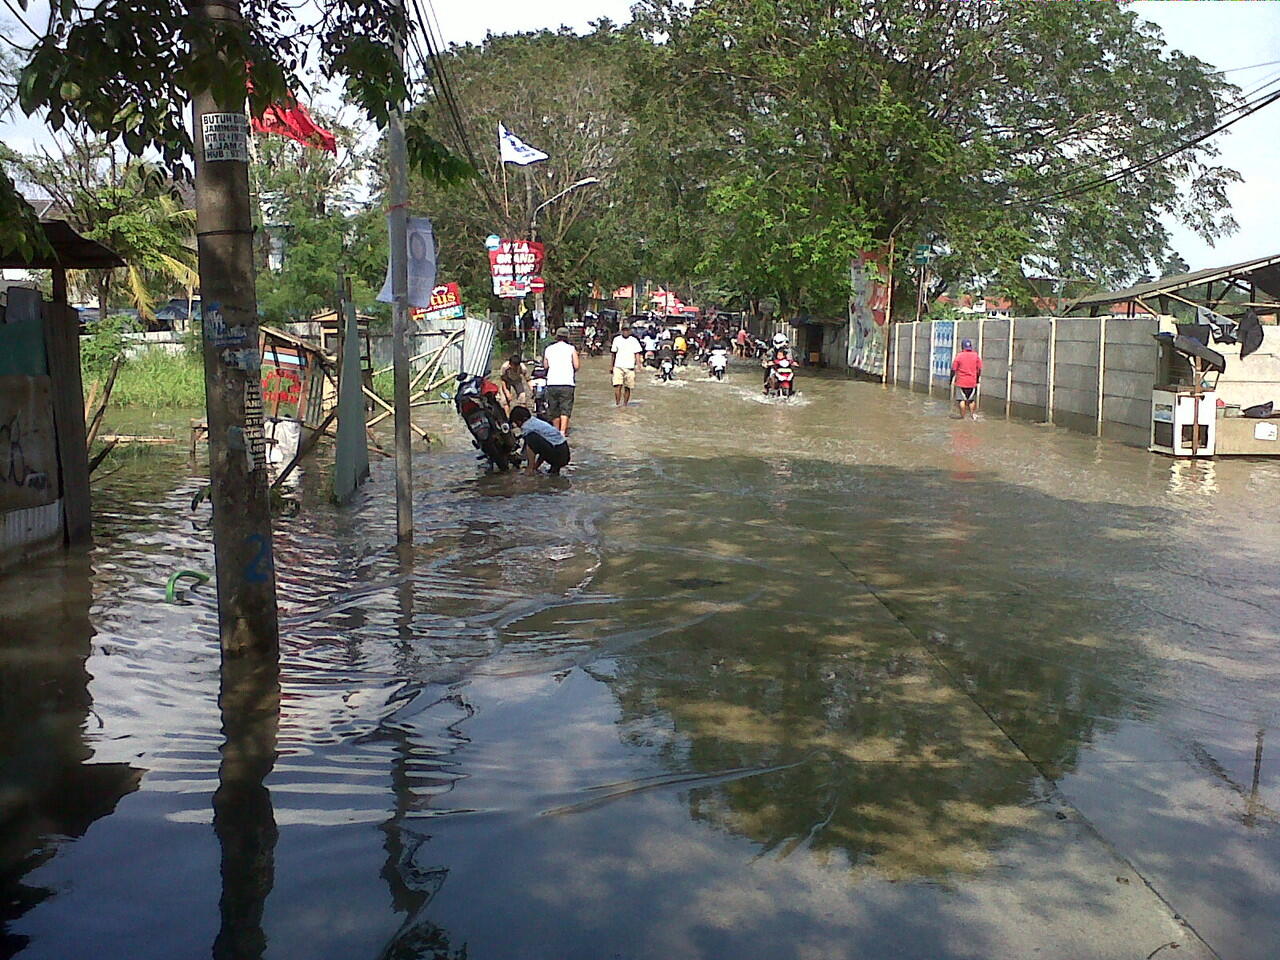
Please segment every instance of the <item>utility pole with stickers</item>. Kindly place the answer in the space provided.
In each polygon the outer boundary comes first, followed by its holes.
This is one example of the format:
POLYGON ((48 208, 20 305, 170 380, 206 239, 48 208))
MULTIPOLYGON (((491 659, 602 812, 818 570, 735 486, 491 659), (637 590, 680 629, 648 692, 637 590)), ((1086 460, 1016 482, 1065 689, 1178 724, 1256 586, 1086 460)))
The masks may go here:
MULTIPOLYGON (((278 619, 263 419, 259 335, 253 254, 253 227, 248 180, 249 128, 243 92, 222 103, 208 90, 194 99, 195 187, 200 284, 203 307, 203 341, 213 530, 221 646, 224 658, 250 653, 278 657, 278 619)), ((199 15, 213 19, 240 20, 239 4, 233 0, 201 0, 194 9, 199 15)))

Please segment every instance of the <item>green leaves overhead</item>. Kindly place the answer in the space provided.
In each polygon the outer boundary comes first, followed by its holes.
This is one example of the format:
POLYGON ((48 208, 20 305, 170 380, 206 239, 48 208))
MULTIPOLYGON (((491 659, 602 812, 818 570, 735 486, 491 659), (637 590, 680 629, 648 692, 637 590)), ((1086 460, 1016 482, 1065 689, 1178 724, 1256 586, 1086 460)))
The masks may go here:
MULTIPOLYGON (((52 4, 46 35, 36 42, 22 65, 17 87, 19 105, 28 116, 43 110, 53 131, 80 125, 124 146, 135 156, 152 150, 172 176, 184 177, 192 147, 187 115, 192 97, 209 90, 225 103, 248 97, 254 114, 304 88, 303 77, 315 74, 345 83, 347 94, 369 121, 383 127, 392 109, 408 100, 407 80, 395 52, 395 39, 406 31, 401 0, 318 0, 309 16, 299 20, 298 5, 290 0, 241 0, 243 20, 209 20, 188 0, 107 0, 91 5, 60 1, 52 4)), ((460 177, 460 166, 435 142, 409 138, 426 176, 460 177)), ((0 240, 16 239, 9 219, 17 208, 0 193, 0 240)))
MULTIPOLYGON (((770 295, 814 309, 839 309, 845 293, 843 271, 814 269, 817 259, 844 262, 866 238, 939 242, 946 254, 939 266, 954 278, 1007 277, 1031 270, 1114 281, 1139 273, 1167 250, 1163 216, 1175 217, 1210 238, 1231 227, 1224 189, 1237 175, 1212 162, 1217 150, 1210 140, 1113 183, 1096 183, 1101 176, 1127 169, 1218 124, 1236 91, 1203 63, 1166 47, 1158 31, 1119 5, 1092 3, 956 3, 949 0, 703 0, 688 6, 668 0, 645 0, 637 6, 638 22, 660 51, 642 80, 649 113, 676 109, 719 134, 722 160, 706 169, 709 188, 702 199, 751 250, 739 252, 723 230, 707 237, 716 252, 703 263, 736 273, 741 288, 767 283, 770 295)), ((668 128, 663 143, 676 153, 696 148, 702 131, 668 128)))

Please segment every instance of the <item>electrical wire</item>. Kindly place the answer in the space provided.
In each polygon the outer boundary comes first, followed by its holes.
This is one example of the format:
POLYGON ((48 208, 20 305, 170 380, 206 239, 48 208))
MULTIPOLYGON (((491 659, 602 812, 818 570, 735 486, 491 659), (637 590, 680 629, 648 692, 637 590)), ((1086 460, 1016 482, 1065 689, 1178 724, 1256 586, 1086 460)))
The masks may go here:
POLYGON ((1280 100, 1280 91, 1276 91, 1257 101, 1237 116, 1220 124, 1214 128, 1140 163, 1131 165, 1104 177, 1037 198, 1007 201, 1006 205, 1044 203, 1073 198, 1130 177, 1198 144, 1270 105, 1280 100))
POLYGON ((16 20, 20 24, 39 42, 44 39, 26 20, 21 12, 14 4, 11 0, 3 0, 5 5, 16 20))
POLYGON ((480 187, 494 210, 501 209, 484 169, 479 162, 459 101, 443 57, 440 52, 442 45, 418 0, 410 0, 415 20, 427 52, 426 56, 419 55, 424 73, 430 76, 439 101, 443 103, 447 117, 457 135, 463 151, 478 175, 480 187))
MULTIPOLYGON (((1220 119, 1226 119, 1239 112, 1248 109, 1261 99, 1258 95, 1267 88, 1280 83, 1280 71, 1276 71, 1242 94, 1239 100, 1222 112, 1220 119)), ((1128 150, 1121 150, 1079 165, 1072 170, 1070 176, 1074 178, 1094 170, 1098 170, 1118 161, 1123 160, 1135 152, 1135 147, 1128 150)), ((1190 134, 1195 124, 1186 125, 1180 130, 1165 134, 1160 137, 1136 145, 1136 152, 1140 153, 1172 138, 1190 134)), ((1085 137, 1108 125, 1110 121, 1103 121, 1087 129, 1074 132, 1071 136, 1075 138, 1085 137)), ((1064 186, 1064 190, 1073 188, 1064 186)))

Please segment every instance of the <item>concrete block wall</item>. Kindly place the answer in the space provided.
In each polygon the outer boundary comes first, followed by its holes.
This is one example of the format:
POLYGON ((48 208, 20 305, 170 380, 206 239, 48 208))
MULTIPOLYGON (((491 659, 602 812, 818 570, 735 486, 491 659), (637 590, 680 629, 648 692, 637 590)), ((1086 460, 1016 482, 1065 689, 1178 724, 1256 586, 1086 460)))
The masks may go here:
POLYGON ((1008 400, 1009 410, 1012 415, 1040 421, 1048 419, 1048 402, 1050 374, 1051 338, 1053 322, 1050 318, 1013 318, 1013 337, 1012 376, 1008 400))
MULTIPOLYGON (((1038 420, 1145 446, 1149 440, 1152 385, 1156 384, 1158 352, 1152 336, 1158 326, 1153 318, 1128 319, 1023 317, 1008 319, 963 320, 956 324, 956 340, 973 339, 983 359, 981 407, 989 416, 1001 413, 1038 420), (1099 368, 1102 372, 1102 406, 1099 424, 1099 368)), ((894 334, 897 351, 894 365, 894 384, 923 392, 929 389, 932 337, 930 322, 897 324, 894 334), (911 342, 915 343, 914 365, 911 361, 911 342)), ((1274 344, 1276 355, 1268 354, 1256 365, 1265 377, 1273 361, 1280 369, 1280 331, 1275 331, 1275 341, 1267 341, 1264 350, 1274 344)))
POLYGON ((1005 319, 980 321, 979 336, 973 338, 983 361, 983 374, 981 379, 980 402, 985 409, 1002 413, 1005 407, 1008 377, 1010 320, 1005 319))
POLYGON ((1271 401, 1280 409, 1280 346, 1280 327, 1269 325, 1263 327, 1264 337, 1262 346, 1243 360, 1239 358, 1240 345, 1212 344, 1212 348, 1223 354, 1226 360, 1226 369, 1218 381, 1217 394, 1225 403, 1238 405, 1243 408, 1271 401))
POLYGON ((1149 442, 1151 425, 1151 394, 1157 379, 1158 349, 1153 338, 1159 326, 1154 317, 1128 319, 1109 319, 1106 323, 1106 337, 1103 355, 1103 395, 1102 436, 1144 446, 1149 442))
POLYGON ((932 343, 931 324, 922 322, 910 324, 915 343, 914 362, 912 370, 912 377, 913 389, 928 393, 931 361, 931 349, 932 343))
POLYGON ((1052 423, 1087 432, 1094 432, 1098 414, 1099 388, 1098 376, 1101 345, 1105 320, 1098 318, 1060 318, 1055 320, 1055 332, 1052 409, 1052 423))

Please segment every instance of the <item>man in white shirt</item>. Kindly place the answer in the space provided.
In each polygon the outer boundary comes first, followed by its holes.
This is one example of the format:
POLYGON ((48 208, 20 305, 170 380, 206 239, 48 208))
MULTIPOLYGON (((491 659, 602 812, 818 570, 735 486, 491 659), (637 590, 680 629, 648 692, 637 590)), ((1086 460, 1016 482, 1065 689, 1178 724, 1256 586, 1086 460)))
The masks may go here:
POLYGON ((544 418, 550 422, 567 437, 574 401, 576 374, 580 367, 580 359, 577 349, 569 340, 568 327, 560 327, 556 332, 557 340, 544 350, 544 364, 547 370, 547 407, 544 418))
POLYGON ((614 339, 611 346, 612 364, 612 382, 614 387, 616 407, 629 405, 632 391, 635 385, 635 376, 638 356, 644 352, 644 348, 640 341, 632 335, 629 325, 624 322, 618 335, 614 339))

